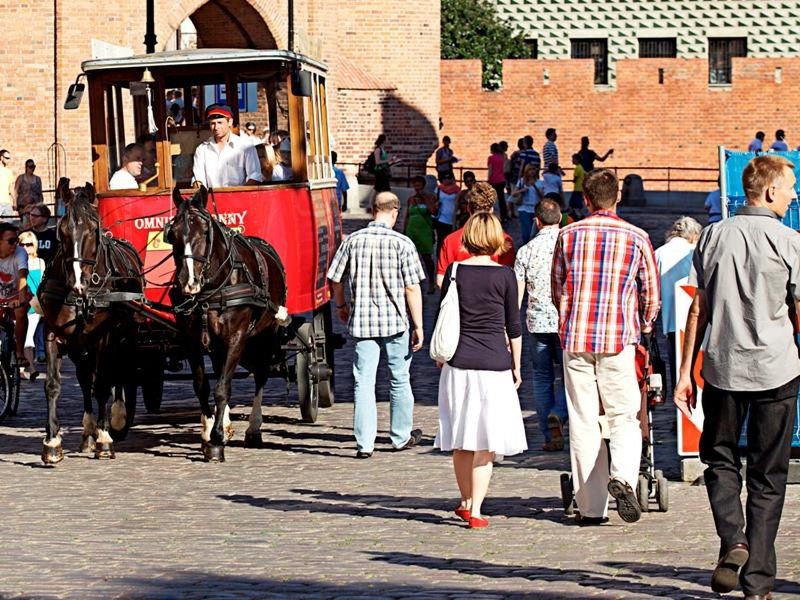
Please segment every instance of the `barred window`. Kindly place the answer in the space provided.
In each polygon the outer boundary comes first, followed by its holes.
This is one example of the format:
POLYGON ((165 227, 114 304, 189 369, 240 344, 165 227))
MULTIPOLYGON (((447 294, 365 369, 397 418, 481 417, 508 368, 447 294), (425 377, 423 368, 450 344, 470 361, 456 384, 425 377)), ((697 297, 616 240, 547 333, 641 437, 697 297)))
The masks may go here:
POLYGON ((604 85, 608 83, 608 54, 607 39, 603 38, 596 39, 571 39, 571 58, 584 59, 591 58, 594 62, 594 83, 598 85, 604 85))
POLYGON ((735 57, 747 57, 747 38, 709 38, 709 52, 708 56, 709 64, 709 84, 730 84, 732 81, 732 59, 735 57))
POLYGON ((675 38, 639 38, 639 58, 677 58, 677 44, 675 38))

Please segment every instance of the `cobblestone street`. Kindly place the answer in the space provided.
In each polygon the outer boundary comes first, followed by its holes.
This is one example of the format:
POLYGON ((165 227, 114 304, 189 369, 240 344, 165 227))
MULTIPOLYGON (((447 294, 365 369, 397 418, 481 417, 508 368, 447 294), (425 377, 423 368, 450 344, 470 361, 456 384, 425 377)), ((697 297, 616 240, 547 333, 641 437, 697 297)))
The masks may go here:
MULTIPOLYGON (((649 512, 635 525, 624 524, 612 509, 607 526, 580 529, 562 510, 558 476, 569 469, 568 452, 544 453, 536 426, 526 339, 521 397, 530 449, 525 455, 511 457, 496 468, 485 509, 492 524, 487 530, 469 530, 451 513, 458 500, 450 460, 432 447, 437 425, 436 402, 438 371, 423 348, 412 364, 416 425, 424 430, 421 447, 394 453, 388 441, 388 377, 378 375, 379 440, 371 460, 356 460, 352 432, 352 341, 336 353, 337 404, 320 412, 316 425, 301 424, 295 389, 278 380, 269 383, 264 404, 264 448, 255 450, 242 447, 253 380, 236 380, 233 398, 235 435, 222 465, 202 462, 198 404, 188 381, 167 382, 161 415, 146 415, 140 403, 135 425, 112 461, 97 461, 78 453, 82 405, 70 363, 60 413, 65 431, 66 460, 55 468, 43 468, 40 458, 46 408, 41 382, 24 382, 19 414, 0 425, 0 478, 4 487, 0 526, 4 549, 0 567, 0 598, 408 598, 720 598, 708 585, 718 549, 705 488, 679 482, 679 461, 675 451, 674 412, 670 405, 656 409, 656 462, 671 481, 669 513, 649 512)), ((797 486, 790 486, 778 541, 779 578, 775 598, 800 597, 800 502, 797 486)), ((642 210, 627 212, 629 219, 650 231, 655 245, 662 243, 664 230, 679 213, 659 209, 658 215, 642 210)), ((425 296, 426 333, 432 329, 438 296, 425 296)), ((367 222, 351 216, 345 223, 349 231, 367 222)))

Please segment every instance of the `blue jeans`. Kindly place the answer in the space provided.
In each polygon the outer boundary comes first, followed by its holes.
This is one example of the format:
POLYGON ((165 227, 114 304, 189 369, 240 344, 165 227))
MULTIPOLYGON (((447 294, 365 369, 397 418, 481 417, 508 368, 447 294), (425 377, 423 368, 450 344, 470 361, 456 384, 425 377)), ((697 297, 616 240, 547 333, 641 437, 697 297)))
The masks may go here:
POLYGON ((556 393, 554 363, 562 365, 562 352, 558 335, 554 333, 531 333, 533 362, 533 385, 534 399, 539 428, 547 442, 551 440, 548 425, 548 418, 551 413, 557 415, 564 424, 567 420, 566 398, 563 383, 556 393))
POLYGON ((390 376, 390 437, 394 448, 402 447, 409 441, 413 420, 414 397, 411 389, 409 372, 412 355, 409 342, 410 334, 408 330, 393 336, 376 338, 356 338, 353 367, 354 385, 354 433, 357 444, 357 449, 363 452, 373 452, 377 430, 377 413, 375 393, 375 381, 381 350, 385 350, 390 376))
POLYGON ((534 226, 534 212, 528 212, 518 209, 518 217, 520 225, 521 237, 521 242, 520 246, 527 244, 532 237, 534 226))

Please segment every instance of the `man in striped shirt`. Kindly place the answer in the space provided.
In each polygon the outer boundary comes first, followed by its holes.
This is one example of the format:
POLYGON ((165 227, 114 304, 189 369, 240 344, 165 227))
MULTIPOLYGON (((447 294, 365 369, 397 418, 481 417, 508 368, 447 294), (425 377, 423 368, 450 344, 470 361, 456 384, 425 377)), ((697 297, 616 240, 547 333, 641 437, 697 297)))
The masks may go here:
POLYGON ((653 248, 646 233, 617 216, 616 207, 619 197, 618 181, 612 170, 600 169, 587 174, 583 189, 591 216, 561 229, 553 257, 552 280, 553 301, 559 312, 559 332, 562 344, 570 426, 570 443, 573 481, 582 525, 599 524, 606 521, 608 493, 616 498, 618 514, 627 522, 637 521, 641 513, 634 491, 638 479, 642 442, 638 417, 641 395, 635 370, 635 349, 642 333, 650 333, 659 310, 659 281, 653 248), (610 469, 606 447, 601 437, 598 416, 601 406, 608 421, 611 458, 610 469))

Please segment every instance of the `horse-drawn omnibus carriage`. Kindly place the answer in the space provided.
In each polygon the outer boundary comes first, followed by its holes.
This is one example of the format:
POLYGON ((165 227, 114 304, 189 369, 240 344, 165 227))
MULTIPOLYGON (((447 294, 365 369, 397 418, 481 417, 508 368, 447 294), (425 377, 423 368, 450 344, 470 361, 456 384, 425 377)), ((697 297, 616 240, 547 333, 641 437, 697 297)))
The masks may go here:
MULTIPOLYGON (((291 147, 291 180, 270 182, 271 146, 257 146, 266 181, 260 185, 211 189, 209 212, 220 222, 248 236, 261 238, 273 246, 285 266, 286 307, 293 321, 284 328, 280 355, 271 359, 271 373, 296 380, 302 418, 309 423, 316 420, 318 407, 329 407, 333 401, 333 352, 335 341, 331 331, 330 291, 325 272, 341 239, 341 219, 335 191, 336 183, 331 162, 326 101, 326 69, 323 64, 293 52, 272 50, 210 49, 159 53, 130 57, 87 61, 82 64, 89 100, 94 183, 101 224, 116 238, 129 241, 141 256, 145 274, 144 301, 133 303, 141 318, 136 343, 136 367, 143 400, 150 411, 160 408, 164 380, 181 370, 185 355, 170 296, 175 270, 172 246, 163 237, 177 210, 172 195, 176 186, 184 196, 191 195, 193 157, 196 147, 212 135, 203 118, 204 108, 213 103, 229 104, 234 114, 234 132, 251 120, 262 131, 284 131, 283 154, 291 147), (124 147, 134 141, 145 144, 144 180, 133 190, 109 190, 110 176, 121 167, 124 147), (178 109, 168 106, 167 92, 181 90, 185 102, 178 109)), ((135 406, 135 397, 127 399, 129 419, 135 406)))

